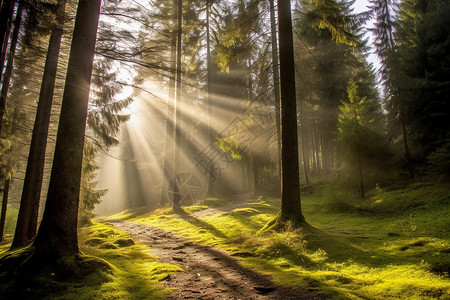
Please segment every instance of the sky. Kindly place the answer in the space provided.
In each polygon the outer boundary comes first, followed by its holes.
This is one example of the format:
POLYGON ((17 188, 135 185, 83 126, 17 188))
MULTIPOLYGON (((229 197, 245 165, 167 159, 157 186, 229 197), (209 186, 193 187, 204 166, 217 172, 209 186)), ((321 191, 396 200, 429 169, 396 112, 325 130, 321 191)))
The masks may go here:
MULTIPOLYGON (((369 0, 356 0, 354 7, 354 12, 357 13, 363 12, 368 10, 367 6, 369 6, 369 0)), ((372 53, 367 57, 367 61, 370 63, 373 63, 376 69, 378 69, 379 65, 379 63, 376 54, 372 53)), ((370 21, 366 26, 370 28, 371 27, 373 27, 373 21, 370 21)), ((369 35, 369 42, 371 41, 371 37, 369 35)))

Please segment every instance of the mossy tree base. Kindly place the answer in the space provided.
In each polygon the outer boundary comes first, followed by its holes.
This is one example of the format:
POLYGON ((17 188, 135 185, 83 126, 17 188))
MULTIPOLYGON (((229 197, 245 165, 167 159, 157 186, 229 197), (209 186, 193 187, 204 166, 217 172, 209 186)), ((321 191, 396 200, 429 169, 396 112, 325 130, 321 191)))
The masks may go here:
POLYGON ((70 257, 66 257, 56 260, 46 259, 35 254, 34 248, 31 246, 26 248, 6 253, 0 260, 0 294, 7 299, 40 299, 50 295, 57 295, 63 293, 67 289, 75 284, 92 285, 100 285, 111 280, 110 276, 113 272, 113 267, 105 261, 95 257, 91 257, 79 254, 70 257))
POLYGON ((277 231, 277 232, 289 230, 290 229, 303 228, 307 227, 308 228, 313 227, 308 224, 303 216, 298 216, 295 214, 287 214, 280 211, 277 215, 264 226, 258 233, 259 234, 269 231, 277 231))
POLYGON ((171 213, 177 214, 180 215, 187 215, 186 211, 180 206, 178 205, 173 205, 172 208, 171 213))

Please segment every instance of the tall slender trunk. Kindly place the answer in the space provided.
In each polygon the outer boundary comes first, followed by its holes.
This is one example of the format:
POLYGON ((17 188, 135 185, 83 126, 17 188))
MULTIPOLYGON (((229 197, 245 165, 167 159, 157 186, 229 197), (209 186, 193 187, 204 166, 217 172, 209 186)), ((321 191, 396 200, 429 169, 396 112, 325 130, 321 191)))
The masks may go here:
POLYGON ((310 139, 311 141, 311 151, 312 162, 312 166, 314 173, 317 173, 317 166, 315 150, 315 142, 314 138, 315 134, 315 129, 313 129, 313 132, 310 139))
POLYGON ((292 28, 291 9, 290 0, 278 0, 278 13, 280 56, 280 81, 281 101, 280 105, 281 109, 282 139, 282 167, 281 190, 281 218, 297 221, 304 221, 304 217, 301 210, 300 194, 299 171, 297 122, 296 92, 295 83, 295 67, 293 43, 292 28))
POLYGON ((400 118, 402 134, 403 142, 405 151, 405 155, 406 161, 410 175, 410 176, 413 180, 414 176, 414 171, 413 171, 411 158, 409 150, 407 136, 406 127, 402 110, 400 110, 400 118))
POLYGON ((0 10, 0 52, 1 50, 0 57, 0 78, 2 77, 3 71, 3 67, 5 62, 8 45, 10 30, 14 7, 14 0, 3 0, 0 10))
POLYGON ((363 180, 362 163, 360 157, 358 157, 359 168, 360 182, 360 197, 363 198, 365 197, 364 185, 363 180))
MULTIPOLYGON (((166 130, 164 150, 163 169, 162 188, 159 206, 162 207, 167 203, 166 185, 168 185, 169 180, 168 180, 173 172, 173 168, 170 167, 168 153, 171 147, 171 142, 173 141, 174 133, 175 96, 176 72, 175 70, 176 66, 176 51, 177 35, 175 30, 173 30, 171 36, 171 56, 170 60, 169 81, 168 101, 167 105, 166 114, 166 130)), ((177 21, 177 15, 176 6, 174 6, 173 25, 174 29, 177 21)), ((174 3, 175 5, 177 0, 175 0, 174 3)))
POLYGON ((308 186, 310 185, 308 172, 309 162, 307 151, 307 147, 306 143, 307 139, 305 137, 306 134, 305 133, 304 126, 302 126, 301 129, 301 142, 302 148, 303 164, 305 176, 306 184, 308 186))
MULTIPOLYGON (((207 142, 210 143, 213 137, 211 127, 212 104, 211 101, 212 97, 211 96, 212 91, 211 87, 212 83, 212 73, 211 56, 210 33, 210 0, 206 0, 207 4, 206 11, 206 31, 207 53, 207 142)), ((214 186, 215 182, 214 173, 214 164, 213 160, 210 160, 208 166, 208 181, 206 195, 209 196, 214 196, 214 186)))
MULTIPOLYGON (((322 161, 320 155, 321 154, 320 149, 320 145, 319 140, 320 140, 319 136, 317 132, 318 132, 317 128, 315 128, 315 132, 314 136, 315 142, 314 140, 316 159, 316 164, 317 172, 319 173, 321 172, 323 167, 322 165, 322 161)), ((316 127, 318 126, 316 125, 315 125, 316 127)))
POLYGON ((8 93, 10 85, 10 82, 12 74, 15 55, 17 43, 18 43, 19 31, 21 24, 22 19, 23 3, 24 2, 20 1, 17 10, 16 16, 14 22, 14 27, 12 36, 11 41, 7 64, 4 75, 3 74, 2 89, 0 95, 0 134, 1 134, 4 116, 6 112, 6 108, 8 93))
POLYGON ((77 232, 80 186, 86 121, 95 46, 101 0, 79 0, 67 72, 60 117, 49 189, 43 217, 37 236, 33 244, 35 248, 35 255, 54 261, 62 257, 75 255, 79 253, 77 232))
POLYGON ((261 188, 260 184, 259 167, 259 160, 255 157, 253 157, 252 160, 253 170, 254 188, 255 193, 259 193, 261 188))
POLYGON ((322 167, 324 171, 328 171, 328 157, 326 145, 325 138, 322 137, 320 140, 321 150, 322 163, 322 167))
POLYGON ((6 217, 8 198, 10 182, 10 179, 5 179, 3 191, 2 204, 2 208, 0 220, 0 242, 3 241, 4 230, 6 221, 6 217))
MULTIPOLYGON (((177 56, 176 63, 177 61, 176 74, 176 99, 175 108, 176 112, 175 117, 175 147, 174 168, 175 178, 180 171, 181 155, 181 93, 181 78, 182 74, 181 69, 181 60, 182 26, 182 0, 178 0, 177 28, 177 56)), ((181 197, 178 184, 175 184, 174 188, 173 205, 173 209, 178 209, 180 206, 181 197)))
POLYGON ((280 109, 280 89, 279 85, 280 83, 279 76, 279 72, 278 51, 277 38, 276 36, 277 32, 276 28, 275 9, 274 0, 269 0, 270 6, 271 35, 272 57, 273 82, 274 86, 275 111, 276 119, 277 141, 279 178, 281 178, 281 132, 280 109))
POLYGON ((49 42, 43 77, 40 90, 39 99, 33 131, 24 183, 16 229, 13 242, 11 248, 18 248, 26 246, 34 239, 37 229, 40 198, 42 186, 45 161, 45 156, 52 103, 55 83, 64 22, 66 0, 59 0, 56 14, 57 24, 52 30, 49 42))

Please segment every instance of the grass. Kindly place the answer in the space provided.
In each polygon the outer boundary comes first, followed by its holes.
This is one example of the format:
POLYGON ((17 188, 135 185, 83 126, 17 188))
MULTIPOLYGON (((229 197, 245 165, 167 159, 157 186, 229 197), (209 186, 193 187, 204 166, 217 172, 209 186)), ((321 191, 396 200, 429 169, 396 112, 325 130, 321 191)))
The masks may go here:
MULTIPOLYGON (((182 271, 178 266, 160 263, 157 258, 149 254, 150 250, 148 246, 134 242, 127 234, 116 229, 111 224, 95 223, 92 226, 81 228, 79 236, 81 249, 85 258, 91 256, 93 261, 100 259, 107 262, 108 269, 101 268, 95 269, 86 276, 68 276, 62 277, 52 271, 44 271, 34 276, 28 284, 29 288, 25 292, 23 286, 19 286, 21 290, 17 290, 17 282, 21 278, 10 278, 4 273, 0 274, 0 291, 2 295, 8 294, 17 298, 18 292, 27 299, 137 299, 162 299, 169 290, 160 285, 172 272, 182 271)), ((8 244, 4 243, 0 248, 2 252, 7 250, 8 244)))
MULTIPOLYGON (((169 209, 163 209, 137 216, 128 212, 113 216, 164 228, 194 240, 221 248, 241 260, 243 264, 264 273, 271 274, 277 282, 284 285, 299 286, 314 290, 323 295, 335 299, 387 299, 391 298, 414 299, 450 299, 450 281, 448 275, 450 263, 450 209, 449 205, 450 193, 448 188, 427 183, 417 183, 400 189, 391 191, 373 190, 365 200, 356 199, 336 188, 316 189, 312 194, 302 195, 304 215, 313 228, 297 229, 288 226, 284 232, 269 232, 257 235, 258 231, 275 216, 279 209, 279 198, 255 197, 233 211, 201 218, 181 217, 171 213, 169 209)), ((191 211, 198 211, 207 207, 203 204, 185 209, 191 211)))

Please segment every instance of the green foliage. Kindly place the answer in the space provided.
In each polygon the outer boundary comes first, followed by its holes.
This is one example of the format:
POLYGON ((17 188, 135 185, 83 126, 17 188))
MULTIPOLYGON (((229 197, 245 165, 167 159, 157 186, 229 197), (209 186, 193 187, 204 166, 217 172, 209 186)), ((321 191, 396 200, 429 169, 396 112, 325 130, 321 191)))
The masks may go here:
POLYGON ((111 61, 98 61, 94 67, 94 72, 92 81, 94 93, 90 100, 87 123, 89 128, 100 141, 103 144, 108 147, 119 143, 116 137, 118 135, 121 124, 129 120, 130 116, 121 114, 121 111, 126 108, 132 103, 133 99, 130 97, 123 99, 117 101, 116 97, 122 90, 123 86, 117 82, 117 70, 112 72, 111 61))
POLYGON ((395 28, 395 47, 397 59, 389 62, 388 67, 395 68, 397 79, 398 97, 388 99, 388 110, 393 114, 400 113, 395 108, 400 107, 402 116, 407 128, 412 148, 422 160, 439 147, 441 142, 447 138, 450 128, 448 120, 450 111, 448 107, 450 66, 450 51, 448 39, 450 31, 450 23, 447 17, 450 12, 450 2, 443 0, 406 0, 401 3, 395 28))
POLYGON ((381 170, 386 167, 386 161, 389 157, 387 150, 387 146, 381 131, 382 127, 381 123, 382 119, 379 106, 376 102, 366 97, 360 97, 358 91, 358 84, 350 79, 347 89, 348 101, 342 101, 338 118, 338 141, 340 142, 341 150, 344 160, 342 171, 348 175, 351 181, 356 177, 360 177, 359 180, 363 181, 362 169, 365 173, 368 166, 381 170))
POLYGON ((79 222, 81 226, 85 225, 90 224, 91 220, 94 216, 93 211, 96 205, 100 203, 101 198, 107 193, 107 189, 99 190, 95 189, 98 183, 95 179, 98 168, 95 160, 97 151, 96 147, 88 142, 86 142, 83 154, 83 164, 81 182, 80 200, 79 211, 79 222))
POLYGON ((434 176, 440 177, 441 180, 446 181, 450 181, 450 139, 446 139, 443 143, 441 147, 440 147, 435 151, 429 155, 428 159, 428 163, 430 171, 433 177, 434 176))
POLYGON ((327 29, 331 33, 332 39, 336 41, 336 43, 341 43, 356 47, 360 42, 358 37, 354 33, 351 27, 351 17, 345 14, 345 12, 348 8, 347 4, 344 2, 318 0, 314 0, 315 5, 315 9, 309 12, 308 16, 312 25, 316 26, 320 29, 327 29))
POLYGON ((234 159, 239 160, 241 159, 241 155, 239 151, 239 144, 238 133, 222 138, 217 138, 216 136, 216 140, 215 145, 220 148, 223 152, 229 153, 232 157, 234 159))

